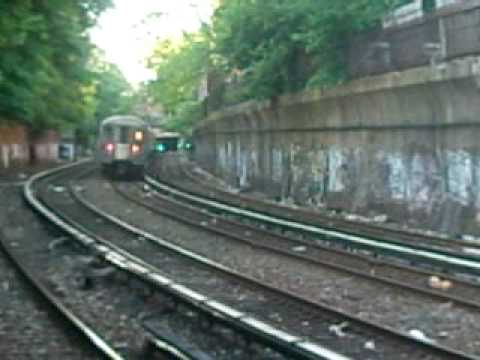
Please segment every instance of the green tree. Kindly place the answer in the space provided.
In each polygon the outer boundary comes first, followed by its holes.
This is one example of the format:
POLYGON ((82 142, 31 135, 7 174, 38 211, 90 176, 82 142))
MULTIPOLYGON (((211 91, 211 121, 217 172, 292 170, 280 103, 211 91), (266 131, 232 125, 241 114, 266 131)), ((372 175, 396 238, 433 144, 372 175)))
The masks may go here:
POLYGON ((133 89, 117 66, 109 63, 104 63, 94 71, 95 85, 94 95, 95 107, 95 112, 94 117, 97 123, 105 118, 109 116, 121 114, 126 114, 130 113, 135 102, 135 94, 133 89))
POLYGON ((76 128, 76 132, 77 142, 85 147, 87 147, 91 145, 97 131, 100 121, 112 115, 125 114, 131 113, 133 108, 137 101, 137 94, 117 66, 104 60, 104 55, 99 49, 95 49, 92 53, 88 67, 91 80, 88 86, 83 88, 83 98, 86 103, 90 104, 89 108, 91 112, 81 123, 77 123, 76 128))
POLYGON ((150 91, 154 99, 161 102, 167 112, 174 113, 178 105, 186 101, 194 100, 197 96, 197 92, 201 79, 206 76, 206 72, 208 67, 208 58, 209 54, 208 43, 204 34, 184 34, 183 38, 177 43, 167 40, 159 42, 154 52, 149 60, 149 66, 157 73, 157 78, 149 84, 150 91))
POLYGON ((223 3, 216 12, 213 21, 212 32, 215 40, 213 52, 224 60, 229 70, 239 70, 248 75, 245 81, 249 84, 249 92, 253 97, 264 98, 299 90, 308 85, 330 85, 342 81, 345 76, 344 65, 345 53, 349 35, 375 25, 387 11, 391 9, 394 3, 390 0, 371 1, 367 0, 298 0, 294 2, 283 0, 230 0, 223 3))
POLYGON ((110 0, 81 0, 75 1, 53 0, 0 0, 0 51, 2 55, 0 59, 0 117, 27 124, 33 132, 48 127, 59 127, 64 124, 80 122, 93 115, 94 105, 90 90, 93 75, 86 69, 92 47, 86 30, 94 25, 99 14, 110 5, 110 0))
POLYGON ((159 42, 149 61, 149 66, 157 73, 157 78, 148 84, 147 91, 155 102, 161 103, 168 117, 166 127, 178 131, 187 131, 195 121, 204 116, 203 106, 198 96, 198 91, 202 80, 206 78, 209 65, 209 41, 204 28, 199 34, 184 34, 183 38, 177 43, 167 40, 159 42))
POLYGON ((181 127, 188 127, 203 116, 203 108, 193 95, 202 77, 208 74, 209 80, 221 79, 210 84, 209 104, 222 105, 250 99, 272 98, 281 94, 298 91, 307 87, 332 86, 346 80, 346 52, 349 39, 353 34, 378 25, 385 14, 406 1, 404 0, 295 0, 223 0, 215 11, 210 25, 203 27, 199 33, 186 35, 179 45, 168 41, 161 42, 150 60, 151 66, 157 73, 157 79, 147 86, 154 99, 164 105, 171 116, 171 121, 181 127))

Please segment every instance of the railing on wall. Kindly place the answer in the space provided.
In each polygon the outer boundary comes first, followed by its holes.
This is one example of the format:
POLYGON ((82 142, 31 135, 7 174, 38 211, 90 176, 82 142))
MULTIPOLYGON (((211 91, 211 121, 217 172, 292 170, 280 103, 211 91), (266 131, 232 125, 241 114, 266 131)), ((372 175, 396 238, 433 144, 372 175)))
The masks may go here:
POLYGON ((443 61, 474 54, 480 54, 480 1, 473 0, 458 3, 435 12, 427 13, 422 11, 421 15, 410 13, 405 13, 410 17, 409 21, 397 20, 398 24, 387 20, 382 29, 354 36, 350 41, 348 53, 348 73, 350 78, 357 78, 416 67, 430 64, 435 65, 443 61))
MULTIPOLYGON (((422 7, 422 3, 418 1, 399 10, 390 17, 386 17, 382 28, 356 35, 349 40, 346 53, 347 58, 346 65, 348 78, 354 79, 428 65, 435 66, 445 61, 470 55, 480 54, 480 0, 435 0, 443 6, 435 10, 427 11, 422 7)), ((220 74, 208 74, 208 97, 204 100, 206 113, 234 105, 243 101, 241 82, 228 82, 220 74)), ((312 73, 316 70, 309 64, 308 56, 306 55, 298 63, 303 72, 302 76, 308 77, 308 72, 312 73)))

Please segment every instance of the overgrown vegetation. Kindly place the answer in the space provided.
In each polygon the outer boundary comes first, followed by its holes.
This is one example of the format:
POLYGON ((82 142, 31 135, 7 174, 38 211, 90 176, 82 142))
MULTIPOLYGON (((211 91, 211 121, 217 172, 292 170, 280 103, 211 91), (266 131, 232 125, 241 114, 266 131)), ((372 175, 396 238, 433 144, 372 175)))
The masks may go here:
POLYGON ((27 125, 34 132, 47 128, 55 128, 70 124, 77 124, 108 114, 107 107, 120 107, 114 101, 124 101, 122 96, 129 88, 123 77, 115 67, 106 64, 98 58, 92 61, 93 46, 90 42, 87 31, 96 24, 99 15, 111 5, 111 0, 78 0, 74 1, 56 0, 0 0, 0 120, 17 122, 27 125))
POLYGON ((167 125, 171 130, 181 130, 190 127, 202 113, 202 106, 198 96, 198 90, 202 79, 206 78, 209 65, 210 51, 208 34, 205 27, 197 34, 185 34, 181 41, 176 43, 170 40, 160 41, 149 61, 149 66, 155 70, 157 75, 156 80, 149 83, 148 91, 155 102, 162 104, 165 112, 169 118, 167 125))
POLYGON ((149 85, 149 90, 156 100, 164 104, 174 127, 189 126, 203 116, 204 107, 200 106, 196 90, 202 77, 209 76, 209 104, 215 107, 250 99, 265 99, 311 87, 336 85, 346 79, 345 63, 345 52, 349 35, 379 24, 383 16, 395 6, 400 4, 402 0, 245 0, 225 0, 217 7, 210 25, 205 25, 198 34, 186 34, 180 43, 161 42, 151 60, 151 67, 156 70, 158 78, 149 85))
POLYGON ((103 60, 102 55, 95 52, 89 67, 92 75, 94 91, 93 103, 94 109, 94 119, 98 122, 109 116, 116 114, 129 114, 136 102, 137 96, 134 90, 130 84, 125 78, 123 74, 117 66, 103 60))
MULTIPOLYGON (((170 128, 177 130, 190 129, 207 111, 251 99, 265 99, 315 86, 331 86, 346 80, 344 63, 347 40, 351 34, 376 25, 385 13, 404 0, 222 0, 217 8, 210 23, 205 25, 195 34, 185 34, 180 41, 161 41, 149 60, 150 66, 157 74, 157 79, 139 92, 149 101, 161 104, 168 116, 170 128), (206 93, 205 85, 207 78, 209 98, 205 101, 200 93, 206 93)), ((132 90, 116 66, 105 62, 89 41, 88 30, 95 25, 99 15, 111 5, 111 0, 0 0, 0 121, 8 119, 20 122, 35 130, 85 122, 92 124, 110 114, 131 111, 134 99, 132 90)))

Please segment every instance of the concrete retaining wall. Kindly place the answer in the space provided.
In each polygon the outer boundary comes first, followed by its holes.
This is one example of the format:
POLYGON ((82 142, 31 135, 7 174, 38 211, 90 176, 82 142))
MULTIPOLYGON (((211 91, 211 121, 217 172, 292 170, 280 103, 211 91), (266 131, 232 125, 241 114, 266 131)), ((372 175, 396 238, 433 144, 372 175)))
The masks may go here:
POLYGON ((480 232, 480 59, 472 57, 441 64, 437 67, 422 67, 402 72, 367 78, 327 91, 304 92, 261 103, 250 102, 212 114, 195 131, 196 160, 202 167, 227 180, 231 185, 265 192, 273 198, 293 201, 302 205, 336 208, 359 213, 386 214, 395 221, 415 226, 422 226, 455 234, 480 232))
POLYGON ((480 35, 480 0, 450 0, 441 4, 437 1, 438 9, 432 13, 423 15, 421 1, 416 1, 401 10, 406 11, 405 18, 399 17, 399 22, 395 21, 395 16, 386 22, 391 24, 388 28, 374 30, 356 35, 350 39, 346 57, 347 63, 347 71, 350 78, 359 78, 371 75, 403 70, 471 55, 480 54, 480 44, 478 40, 480 35))

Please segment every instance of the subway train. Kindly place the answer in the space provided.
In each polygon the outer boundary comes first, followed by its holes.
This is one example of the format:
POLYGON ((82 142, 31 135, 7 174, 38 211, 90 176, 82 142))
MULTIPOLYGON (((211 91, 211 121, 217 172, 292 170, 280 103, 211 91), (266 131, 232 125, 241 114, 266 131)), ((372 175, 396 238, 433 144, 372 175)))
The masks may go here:
POLYGON ((193 142, 191 138, 185 137, 181 134, 177 132, 168 131, 164 131, 158 128, 153 128, 152 131, 155 139, 155 143, 154 148, 156 153, 177 152, 191 152, 194 150, 194 146, 193 142))
POLYGON ((101 165, 103 173, 109 177, 126 178, 142 178, 147 160, 154 148, 154 137, 148 123, 137 117, 128 115, 129 116, 114 116, 104 119, 101 123, 98 132, 98 136, 96 152, 96 160, 101 165))
POLYGON ((153 128, 153 134, 155 139, 155 143, 154 148, 157 153, 174 152, 179 150, 182 143, 182 139, 180 134, 176 132, 167 132, 157 128, 153 128))

